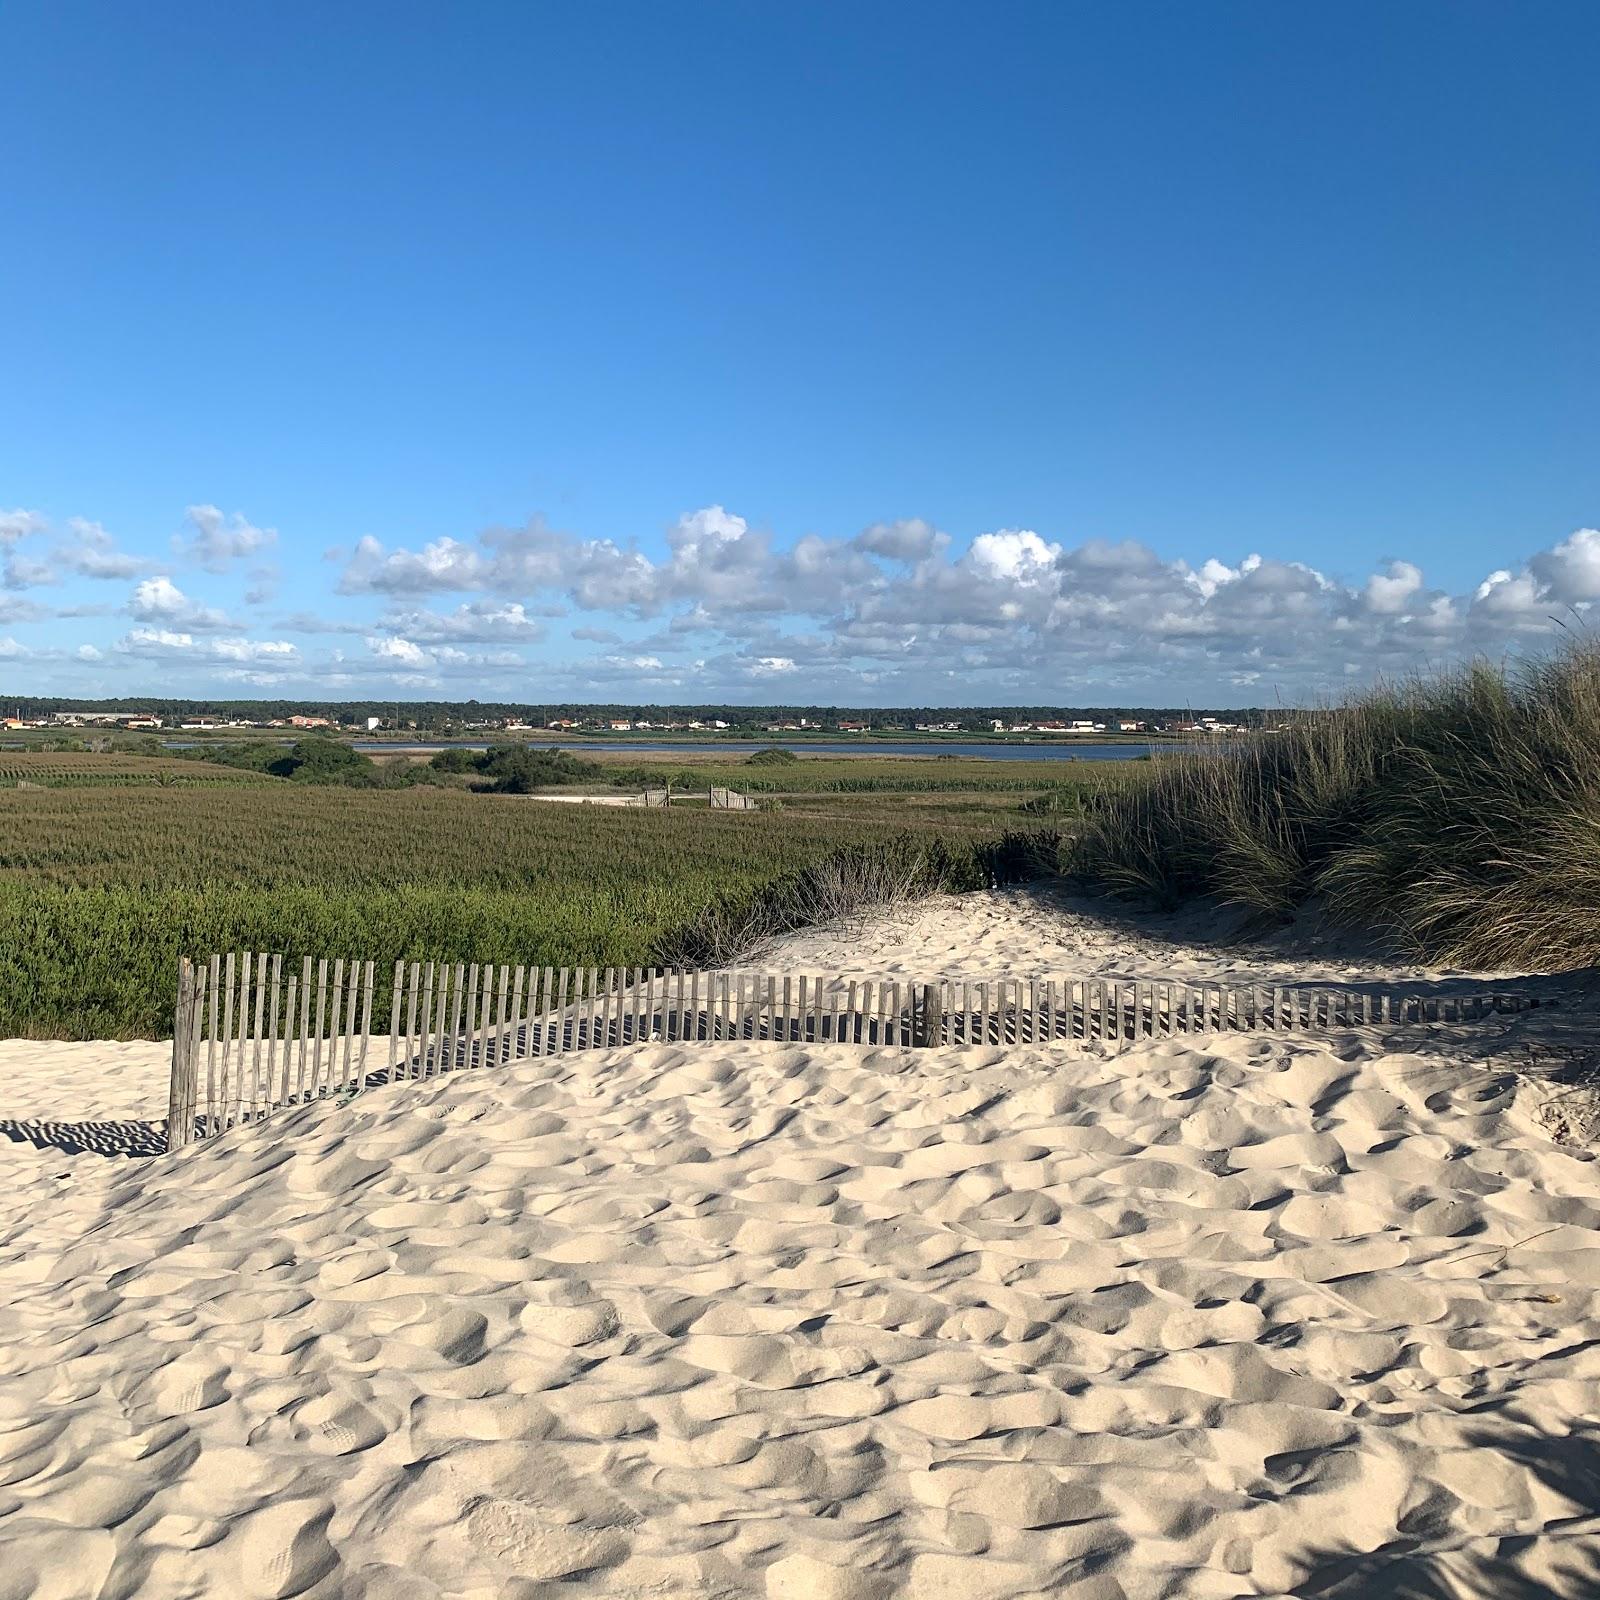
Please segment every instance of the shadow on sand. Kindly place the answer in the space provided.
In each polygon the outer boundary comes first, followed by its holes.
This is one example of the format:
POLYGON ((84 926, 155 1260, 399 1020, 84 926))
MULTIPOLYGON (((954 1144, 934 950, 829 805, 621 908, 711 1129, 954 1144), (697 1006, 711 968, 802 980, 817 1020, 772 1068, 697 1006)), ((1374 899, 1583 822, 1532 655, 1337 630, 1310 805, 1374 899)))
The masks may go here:
POLYGON ((1405 1520, 1419 1523, 1409 1536, 1384 1549, 1356 1556, 1328 1551, 1313 1573, 1292 1592, 1309 1600, 1462 1600, 1585 1600, 1600 1593, 1600 1519, 1589 1508, 1600 1506, 1600 1425, 1588 1424, 1562 1437, 1540 1433, 1524 1421, 1512 1430, 1493 1427, 1486 1412, 1484 1426, 1467 1435, 1463 1443, 1523 1469, 1547 1491, 1585 1509, 1546 1525, 1540 1533, 1479 1540, 1460 1548, 1427 1550, 1429 1512, 1425 1506, 1405 1520))
POLYGON ((14 1142, 30 1145, 38 1150, 55 1150, 65 1154, 92 1154, 104 1156, 150 1156, 164 1153, 166 1149, 164 1124, 141 1120, 115 1120, 70 1122, 45 1119, 7 1119, 0 1119, 0 1133, 14 1142))

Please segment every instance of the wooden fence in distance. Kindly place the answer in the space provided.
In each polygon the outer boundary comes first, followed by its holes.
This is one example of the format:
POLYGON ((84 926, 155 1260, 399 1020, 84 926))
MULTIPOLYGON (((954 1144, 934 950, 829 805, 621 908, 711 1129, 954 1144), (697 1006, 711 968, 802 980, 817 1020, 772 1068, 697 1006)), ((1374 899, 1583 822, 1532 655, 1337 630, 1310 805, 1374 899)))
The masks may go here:
POLYGON ((870 981, 733 971, 674 971, 398 962, 381 983, 373 961, 305 959, 296 971, 276 954, 234 953, 180 966, 168 1119, 168 1148, 176 1148, 284 1108, 394 1082, 580 1050, 645 1042, 702 1043, 737 1039, 930 1047, 1132 1040, 1216 1030, 1329 1030, 1362 1024, 1465 1020, 1530 1004, 1518 995, 1483 993, 1435 996, 1324 987, 1247 987, 1101 979, 870 981))
MULTIPOLYGON (((737 791, 717 786, 710 786, 708 794, 710 810, 758 810, 756 801, 750 797, 737 791)), ((648 808, 669 808, 674 794, 671 785, 658 788, 647 788, 639 795, 617 803, 625 805, 648 808)))

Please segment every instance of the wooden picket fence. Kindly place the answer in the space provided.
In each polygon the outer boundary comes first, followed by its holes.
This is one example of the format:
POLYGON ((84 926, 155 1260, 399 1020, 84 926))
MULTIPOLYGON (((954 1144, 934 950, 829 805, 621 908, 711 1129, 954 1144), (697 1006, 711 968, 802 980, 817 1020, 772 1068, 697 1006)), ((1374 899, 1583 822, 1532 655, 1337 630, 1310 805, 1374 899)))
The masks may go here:
POLYGON ((1538 1004, 1513 994, 1484 993, 1432 996, 1327 987, 1271 987, 1083 979, 871 981, 747 972, 537 967, 401 961, 380 988, 374 961, 304 960, 295 972, 279 954, 230 953, 199 964, 181 961, 172 1058, 167 1147, 175 1149, 285 1108, 389 1083, 581 1050, 646 1042, 701 1043, 736 1039, 929 1047, 1130 1040, 1220 1030, 1322 1031, 1364 1024, 1463 1020, 1538 1004))

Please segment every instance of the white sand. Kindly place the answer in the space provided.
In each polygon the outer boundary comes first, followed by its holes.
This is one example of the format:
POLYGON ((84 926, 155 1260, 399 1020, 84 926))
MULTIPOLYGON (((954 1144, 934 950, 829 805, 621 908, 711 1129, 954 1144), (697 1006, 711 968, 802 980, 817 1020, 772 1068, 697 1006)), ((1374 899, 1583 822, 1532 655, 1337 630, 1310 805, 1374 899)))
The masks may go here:
POLYGON ((937 896, 779 940, 763 958, 797 970, 837 971, 856 978, 1027 977, 1035 973, 1247 983, 1441 982, 1469 975, 1397 962, 1343 935, 1321 929, 1311 917, 1271 939, 1245 937, 1246 918, 1237 911, 1197 906, 1167 915, 1125 909, 1102 900, 1091 901, 1043 884, 954 896, 937 896))
MULTIPOLYGON (((0 1600, 198 1596, 435 1597, 842 1600, 1279 1595, 1592 1596, 1600 1585, 1600 1186, 1590 1152, 1551 1141, 1536 1090, 1481 1054, 1512 1036, 1495 1024, 1313 1039, 1236 1035, 1138 1044, 926 1051, 771 1045, 657 1046, 536 1062, 291 1113, 171 1159, 112 1159, 0 1145, 0 1600)), ((993 933, 1007 897, 969 897, 853 934, 857 971, 965 971, 960 917, 971 916, 981 968, 1090 971, 1144 955, 1118 930, 1106 948, 1016 896, 1013 912, 1061 945, 1038 956, 993 933)), ((0 1046, 6 1115, 161 1116, 164 1046, 0 1046)), ((1231 955, 1167 948, 1158 971, 1225 970, 1231 955)), ((811 968, 828 935, 786 953, 811 968)))

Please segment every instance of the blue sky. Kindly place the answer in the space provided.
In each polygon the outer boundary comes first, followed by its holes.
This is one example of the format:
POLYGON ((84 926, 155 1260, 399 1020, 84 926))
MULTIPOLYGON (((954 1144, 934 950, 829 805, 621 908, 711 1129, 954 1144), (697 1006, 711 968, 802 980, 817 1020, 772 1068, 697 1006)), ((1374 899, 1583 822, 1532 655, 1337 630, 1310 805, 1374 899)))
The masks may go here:
POLYGON ((1592 108, 1600 9, 1588 4, 651 5, 107 5, 11 2, 0 13, 7 90, 0 263, 0 692, 341 694, 918 702, 1296 699, 1467 652, 1531 646, 1600 596, 1599 135, 1592 108))

